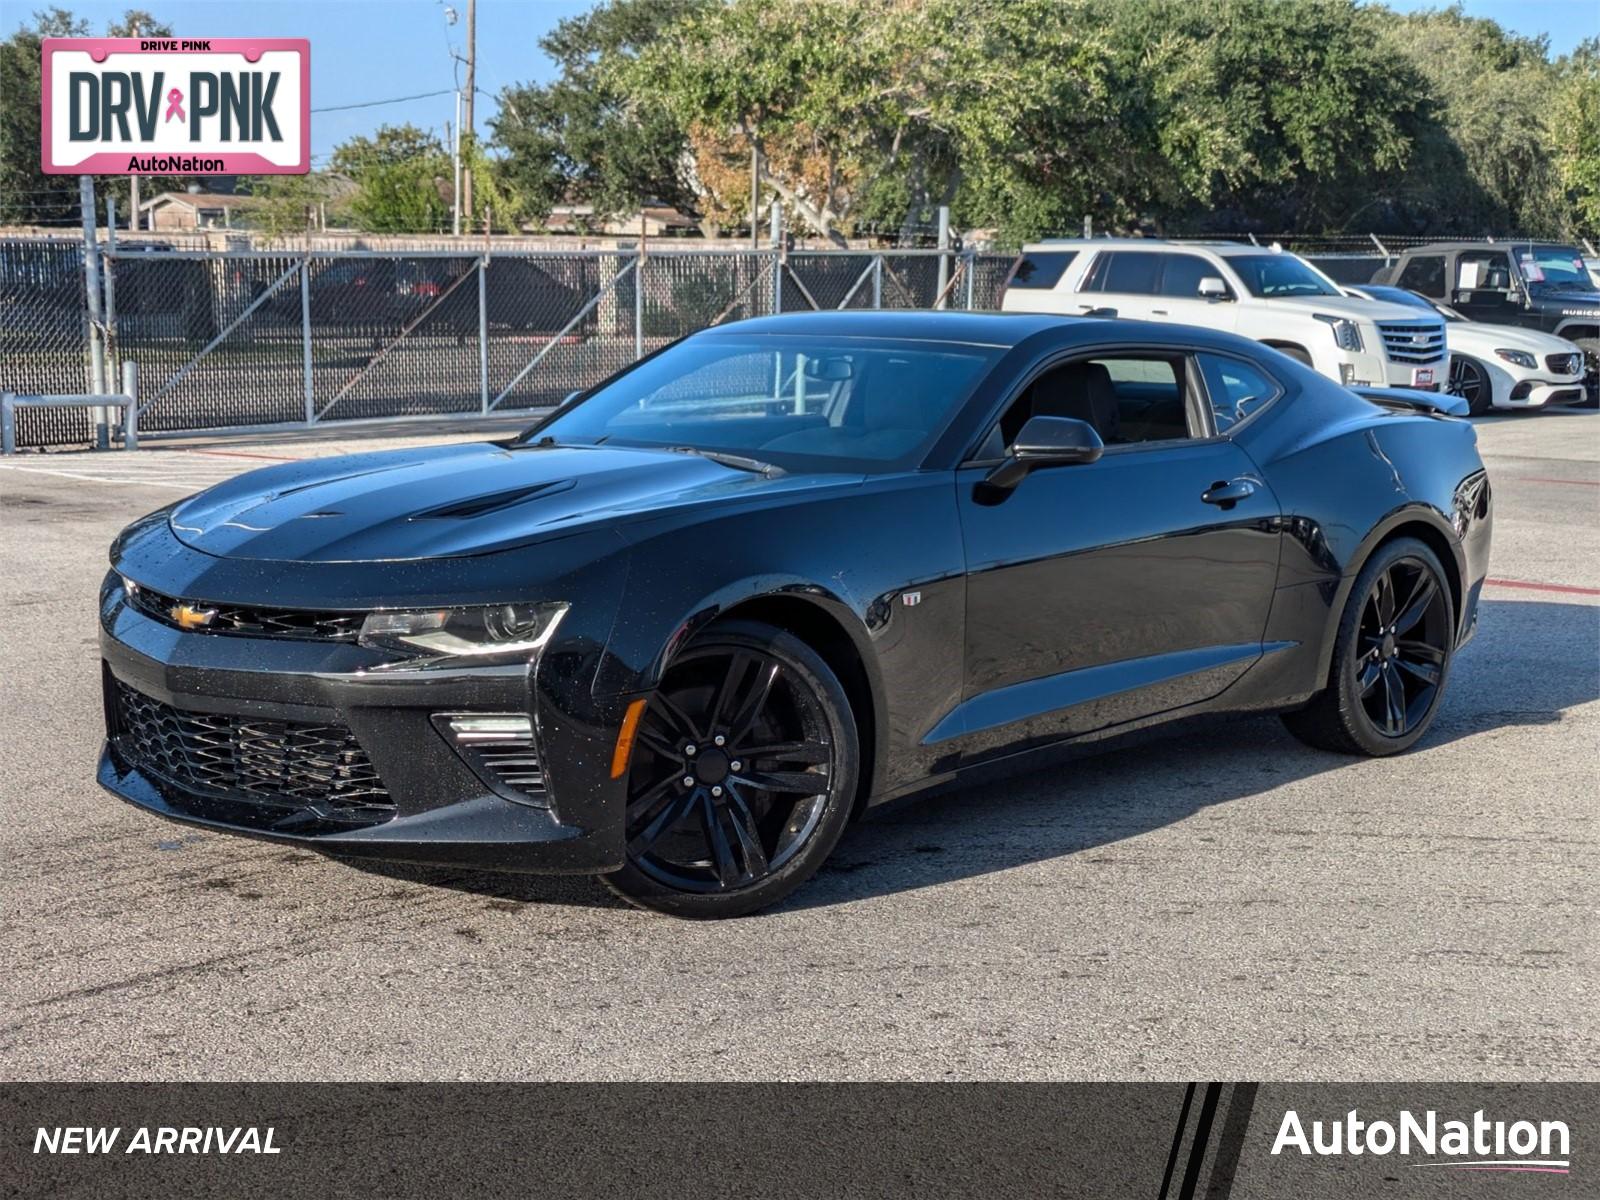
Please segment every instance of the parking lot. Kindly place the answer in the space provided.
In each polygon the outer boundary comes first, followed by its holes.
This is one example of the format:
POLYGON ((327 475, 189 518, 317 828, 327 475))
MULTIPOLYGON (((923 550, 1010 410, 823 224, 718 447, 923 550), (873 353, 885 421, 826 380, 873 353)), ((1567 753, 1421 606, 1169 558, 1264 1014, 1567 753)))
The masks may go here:
MULTIPOLYGON (((1494 554, 1478 637, 1459 657, 1441 715, 1419 749, 1393 760, 1357 761, 1308 750, 1267 717, 881 811, 854 828, 821 876, 776 912, 732 923, 691 924, 630 910, 589 879, 508 878, 409 868, 357 869, 308 853, 171 826, 114 801, 92 782, 102 728, 94 605, 110 539, 129 518, 265 460, 354 449, 341 434, 159 446, 132 454, 23 456, 0 464, 3 702, 0 940, 6 948, 0 1070, 9 1079, 1135 1079, 1140 1078, 1587 1079, 1600 1061, 1596 796, 1600 781, 1600 412, 1581 410, 1484 418, 1478 432, 1498 500, 1494 554)), ((464 437, 394 429, 359 444, 464 437)))

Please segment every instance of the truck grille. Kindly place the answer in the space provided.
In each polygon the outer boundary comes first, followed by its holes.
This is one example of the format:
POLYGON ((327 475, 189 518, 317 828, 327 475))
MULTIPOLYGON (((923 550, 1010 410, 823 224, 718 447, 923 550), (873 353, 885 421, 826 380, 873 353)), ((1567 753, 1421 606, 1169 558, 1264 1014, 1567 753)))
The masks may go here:
POLYGON ((368 757, 349 729, 338 724, 314 724, 176 709, 118 681, 113 681, 115 747, 124 762, 186 791, 291 811, 310 810, 330 819, 372 824, 395 815, 396 808, 368 757))
POLYGON ((1444 325, 1437 323, 1379 322, 1378 327, 1387 357, 1392 361, 1408 364, 1423 365, 1439 361, 1444 357, 1446 342, 1444 325))
POLYGON ((166 624, 194 631, 245 636, 316 640, 354 641, 359 633, 366 614, 227 605, 175 598, 137 585, 128 592, 129 604, 142 613, 166 624), (173 613, 181 604, 206 617, 203 624, 182 624, 173 613))
POLYGON ((1550 355, 1546 357, 1546 367, 1550 372, 1560 375, 1574 375, 1580 372, 1582 365, 1582 354, 1575 352, 1570 353, 1550 355))

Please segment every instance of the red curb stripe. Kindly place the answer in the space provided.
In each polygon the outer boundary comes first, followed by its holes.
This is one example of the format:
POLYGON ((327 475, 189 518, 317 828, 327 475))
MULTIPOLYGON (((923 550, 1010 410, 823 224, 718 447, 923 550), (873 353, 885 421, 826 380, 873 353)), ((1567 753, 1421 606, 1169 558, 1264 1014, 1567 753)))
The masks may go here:
POLYGON ((1600 588, 1592 588, 1576 586, 1516 580, 1489 578, 1484 581, 1490 586, 1558 593, 1600 596, 1600 588))

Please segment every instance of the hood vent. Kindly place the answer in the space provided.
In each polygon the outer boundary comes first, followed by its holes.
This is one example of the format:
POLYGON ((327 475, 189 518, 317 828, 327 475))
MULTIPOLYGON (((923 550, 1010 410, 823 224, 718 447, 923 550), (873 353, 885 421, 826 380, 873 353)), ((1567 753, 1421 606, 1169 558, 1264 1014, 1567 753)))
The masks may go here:
POLYGON ((517 488, 456 501, 412 514, 410 520, 436 520, 467 519, 501 511, 533 498, 555 494, 575 487, 575 479, 566 479, 517 488))

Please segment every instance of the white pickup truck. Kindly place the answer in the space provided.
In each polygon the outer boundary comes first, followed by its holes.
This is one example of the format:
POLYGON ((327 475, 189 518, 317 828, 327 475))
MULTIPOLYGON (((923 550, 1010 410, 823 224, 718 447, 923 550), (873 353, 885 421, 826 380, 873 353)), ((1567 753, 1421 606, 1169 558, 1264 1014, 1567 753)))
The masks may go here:
POLYGON ((1001 309, 1081 315, 1090 313, 1227 330, 1274 347, 1343 384, 1438 389, 1447 381, 1446 322, 1405 306, 1350 297, 1326 276, 1295 255, 1262 247, 1232 243, 1179 243, 1148 239, 1068 239, 1026 245, 1006 284, 1001 309))

